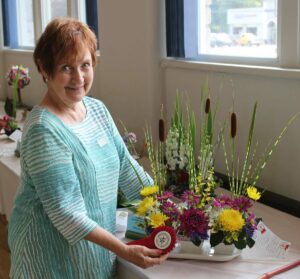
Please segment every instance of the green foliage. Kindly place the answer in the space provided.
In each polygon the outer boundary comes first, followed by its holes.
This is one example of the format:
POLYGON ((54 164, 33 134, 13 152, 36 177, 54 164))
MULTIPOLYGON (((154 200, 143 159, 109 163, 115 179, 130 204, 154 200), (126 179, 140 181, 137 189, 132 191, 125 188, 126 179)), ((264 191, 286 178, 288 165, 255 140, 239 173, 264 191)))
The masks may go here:
POLYGON ((224 233, 221 231, 219 231, 215 233, 211 233, 210 238, 210 243, 212 247, 214 247, 219 244, 222 243, 225 237, 224 233))
POLYGON ((146 127, 145 136, 145 137, 147 149, 152 175, 154 181, 154 185, 157 185, 159 188, 159 192, 162 193, 164 191, 166 183, 167 167, 164 161, 164 143, 159 142, 157 145, 154 144, 151 131, 147 128, 146 127))
POLYGON ((262 172, 274 151, 277 146, 282 139, 288 128, 296 118, 300 114, 298 113, 291 117, 278 136, 271 145, 267 147, 264 153, 258 158, 257 162, 255 162, 256 156, 256 150, 258 145, 258 141, 253 149, 253 137, 256 117, 257 105, 257 101, 254 105, 250 124, 248 133, 248 137, 246 147, 246 152, 242 167, 242 173, 239 178, 239 170, 240 164, 239 157, 236 156, 235 151, 235 142, 236 138, 230 138, 229 142, 230 144, 230 156, 228 156, 226 147, 225 142, 224 136, 222 133, 222 143, 224 152, 225 162, 228 178, 229 176, 230 192, 235 196, 240 196, 246 194, 246 190, 249 185, 256 186, 258 180, 261 176, 262 172))

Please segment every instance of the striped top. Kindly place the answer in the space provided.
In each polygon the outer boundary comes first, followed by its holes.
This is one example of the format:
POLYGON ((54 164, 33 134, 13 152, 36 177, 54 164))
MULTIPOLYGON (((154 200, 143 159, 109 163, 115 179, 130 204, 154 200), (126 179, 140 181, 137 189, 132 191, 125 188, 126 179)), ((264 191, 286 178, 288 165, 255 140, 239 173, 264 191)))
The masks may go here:
POLYGON ((115 222, 118 188, 123 192, 127 199, 135 199, 139 196, 140 185, 130 164, 129 159, 139 172, 145 184, 150 183, 144 171, 130 155, 109 113, 102 102, 85 96, 83 100, 87 110, 86 118, 79 124, 67 126, 57 117, 44 108, 38 107, 34 108, 30 114, 24 128, 21 149, 21 183, 9 225, 9 243, 11 251, 11 278, 49 279, 56 278, 62 279, 91 278, 112 278, 114 274, 115 256, 110 252, 100 246, 82 239, 98 225, 112 233, 115 233, 115 222))

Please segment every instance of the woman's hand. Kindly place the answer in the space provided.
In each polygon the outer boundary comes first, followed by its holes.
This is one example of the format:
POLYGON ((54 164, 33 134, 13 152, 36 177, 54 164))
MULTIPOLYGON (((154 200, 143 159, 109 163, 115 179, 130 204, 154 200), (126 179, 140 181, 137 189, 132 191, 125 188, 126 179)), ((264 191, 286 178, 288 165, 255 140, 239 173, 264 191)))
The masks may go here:
POLYGON ((117 238, 113 235, 100 227, 96 227, 95 229, 88 234, 85 238, 87 240, 97 244, 113 252, 118 256, 140 267, 145 268, 152 267, 152 266, 161 264, 162 262, 166 260, 169 254, 161 255, 161 250, 157 249, 150 249, 146 247, 138 245, 128 245, 124 243, 117 238))
POLYGON ((162 251, 158 249, 150 249, 146 247, 138 245, 127 245, 123 255, 119 255, 119 256, 132 263, 142 268, 146 268, 161 264, 162 262, 166 260, 169 254, 161 255, 162 251))

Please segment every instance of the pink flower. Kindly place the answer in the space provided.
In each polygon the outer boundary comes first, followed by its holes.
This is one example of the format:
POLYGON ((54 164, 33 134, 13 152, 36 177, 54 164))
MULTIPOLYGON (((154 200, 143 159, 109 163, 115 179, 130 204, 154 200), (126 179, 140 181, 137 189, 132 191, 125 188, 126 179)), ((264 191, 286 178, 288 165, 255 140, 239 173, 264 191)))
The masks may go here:
POLYGON ((222 208, 226 206, 230 206, 232 205, 232 201, 230 197, 226 195, 222 195, 221 197, 217 198, 214 199, 213 204, 215 207, 222 208))
POLYGON ((169 217, 170 221, 175 221, 177 220, 180 213, 179 210, 173 202, 165 201, 164 201, 162 205, 162 212, 169 217))
POLYGON ((209 224, 209 216, 207 216, 205 212, 199 209, 195 208, 192 208, 188 209, 184 209, 183 213, 179 216, 180 224, 179 228, 178 229, 178 233, 181 234, 185 235, 191 238, 191 240, 192 240, 199 237, 203 240, 208 238, 208 230, 210 229, 209 224))
POLYGON ((161 195, 156 197, 158 198, 157 199, 160 201, 166 200, 175 196, 174 195, 172 192, 166 191, 161 195))
POLYGON ((192 191, 187 190, 187 191, 184 192, 181 198, 182 201, 187 203, 189 207, 190 206, 194 206, 198 204, 200 200, 200 197, 197 195, 192 191))
POLYGON ((244 196, 240 196, 240 197, 233 199, 232 204, 232 208, 240 211, 241 212, 247 212, 248 209, 252 207, 252 204, 250 199, 244 196))
POLYGON ((7 72, 6 78, 8 82, 9 85, 13 85, 14 84, 17 82, 17 87, 21 89, 28 85, 30 82, 30 78, 28 68, 24 68, 21 64, 20 66, 16 65, 18 66, 12 66, 8 73, 7 72))

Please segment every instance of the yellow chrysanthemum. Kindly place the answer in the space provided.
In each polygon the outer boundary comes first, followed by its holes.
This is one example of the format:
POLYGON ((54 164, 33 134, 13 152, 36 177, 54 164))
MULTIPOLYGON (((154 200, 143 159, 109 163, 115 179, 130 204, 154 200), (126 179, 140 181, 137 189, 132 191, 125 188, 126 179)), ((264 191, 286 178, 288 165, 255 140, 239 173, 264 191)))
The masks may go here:
POLYGON ((231 209, 224 209, 220 214, 218 218, 218 222, 222 230, 229 232, 232 232, 241 230, 245 224, 245 222, 243 218, 241 213, 237 210, 231 209))
POLYGON ((144 187, 140 192, 141 195, 143 196, 147 196, 157 193, 159 191, 159 187, 155 185, 153 186, 144 187))
POLYGON ((253 186, 249 186, 247 189, 247 194, 249 198, 256 201, 260 199, 261 195, 261 194, 257 189, 257 188, 253 186))
POLYGON ((165 222, 168 218, 167 216, 162 213, 158 212, 159 213, 153 213, 149 216, 150 218, 150 225, 154 228, 156 228, 165 224, 165 222))
POLYGON ((139 204, 137 208, 137 215, 142 216, 144 216, 147 211, 155 204, 155 202, 153 198, 154 197, 147 197, 143 199, 139 204))

